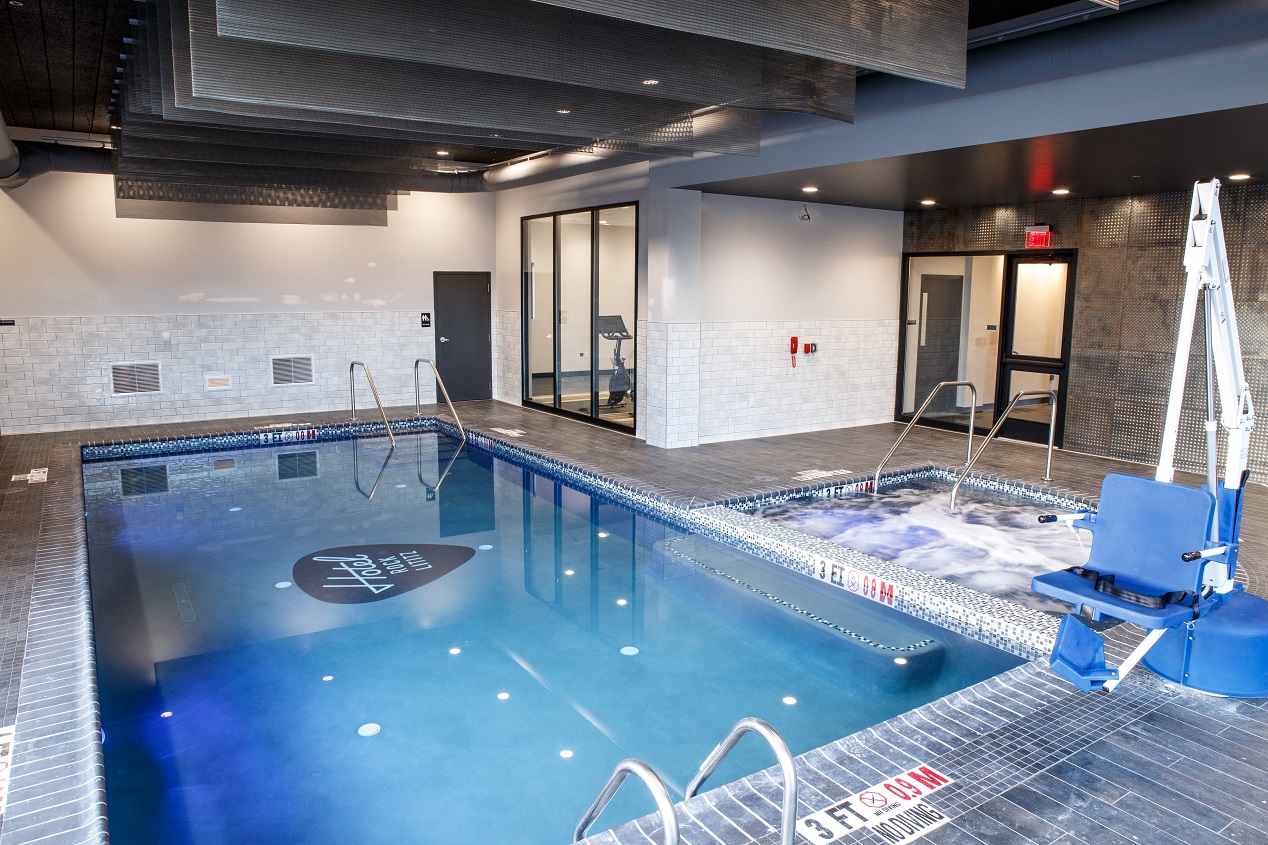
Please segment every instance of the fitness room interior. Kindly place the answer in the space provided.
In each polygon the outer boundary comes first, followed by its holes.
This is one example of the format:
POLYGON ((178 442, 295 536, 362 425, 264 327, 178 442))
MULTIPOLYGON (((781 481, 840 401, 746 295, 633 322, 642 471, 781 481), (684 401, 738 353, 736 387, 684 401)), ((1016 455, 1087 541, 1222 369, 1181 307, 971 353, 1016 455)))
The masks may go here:
POLYGON ((328 0, 6 0, 0 13, 0 462, 0 845, 244 845, 422 843, 1098 845, 1268 845, 1268 427, 1254 425, 1268 382, 1268 0, 644 0, 367 0, 354 11, 328 0))

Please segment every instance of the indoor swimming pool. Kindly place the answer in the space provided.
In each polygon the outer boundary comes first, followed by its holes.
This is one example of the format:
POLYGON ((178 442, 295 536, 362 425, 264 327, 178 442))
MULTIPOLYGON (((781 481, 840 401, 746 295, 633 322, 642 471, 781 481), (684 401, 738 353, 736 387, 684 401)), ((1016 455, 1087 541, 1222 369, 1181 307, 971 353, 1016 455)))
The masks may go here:
POLYGON ((1030 585, 1032 577, 1086 563, 1090 537, 1067 526, 1037 523, 1040 514, 1070 511, 998 490, 982 490, 966 485, 959 490, 955 514, 949 511, 950 482, 929 478, 916 478, 892 487, 882 486, 879 497, 868 492, 850 493, 831 498, 807 497, 767 506, 751 511, 755 516, 946 580, 1038 610, 1059 613, 1069 612, 1069 606, 1032 592, 1030 585))
MULTIPOLYGON (((326 844, 418 842, 564 843, 617 762, 629 756, 645 760, 661 774, 677 800, 699 764, 739 718, 756 715, 774 725, 797 755, 1018 665, 1019 658, 806 579, 467 446, 437 486, 458 444, 440 434, 398 435, 395 451, 381 438, 90 462, 83 467, 111 841, 123 845, 227 845, 246 842, 326 844)), ((774 764, 769 748, 747 738, 709 782, 713 787, 774 764)), ((597 831, 653 811, 651 796, 631 780, 592 830, 597 831)))

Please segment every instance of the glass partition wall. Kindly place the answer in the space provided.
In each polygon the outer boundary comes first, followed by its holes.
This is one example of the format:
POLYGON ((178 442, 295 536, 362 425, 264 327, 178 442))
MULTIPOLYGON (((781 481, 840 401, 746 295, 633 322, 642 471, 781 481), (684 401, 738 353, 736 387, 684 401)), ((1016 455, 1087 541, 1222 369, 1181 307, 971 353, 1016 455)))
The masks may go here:
POLYGON ((635 351, 637 204, 570 211, 522 219, 524 403, 583 417, 632 432, 635 418, 635 351))

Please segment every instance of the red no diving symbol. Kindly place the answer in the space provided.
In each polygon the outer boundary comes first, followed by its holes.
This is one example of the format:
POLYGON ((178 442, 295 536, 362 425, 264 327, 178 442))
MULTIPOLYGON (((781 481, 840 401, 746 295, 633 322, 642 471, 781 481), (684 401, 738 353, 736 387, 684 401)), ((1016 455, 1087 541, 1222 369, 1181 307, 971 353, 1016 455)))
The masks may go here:
POLYGON ((883 807, 888 803, 888 799, 883 794, 872 791, 861 793, 859 799, 862 804, 869 808, 875 809, 883 807))

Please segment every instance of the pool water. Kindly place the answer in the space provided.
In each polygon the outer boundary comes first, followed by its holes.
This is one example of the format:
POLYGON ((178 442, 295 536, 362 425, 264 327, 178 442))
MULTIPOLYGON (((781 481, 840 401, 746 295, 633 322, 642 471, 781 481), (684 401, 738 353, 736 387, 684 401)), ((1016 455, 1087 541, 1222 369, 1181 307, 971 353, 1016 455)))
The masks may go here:
MULTIPOLYGON (((114 845, 454 842, 564 843, 618 760, 639 757, 659 771, 677 797, 709 751, 741 716, 766 718, 799 754, 1012 667, 1019 659, 878 606, 839 594, 722 545, 692 536, 468 447, 436 490, 436 485, 457 444, 434 433, 400 437, 393 453, 378 439, 84 464, 110 834, 114 845), (782 584, 789 603, 832 622, 832 628, 772 602, 767 595, 782 584)), ((747 737, 709 783, 716 786, 773 764, 771 751, 747 737)), ((599 831, 655 809, 641 785, 630 780, 592 830, 599 831)))
POLYGON ((925 478, 882 489, 880 496, 859 492, 832 498, 803 498, 753 510, 754 515, 802 532, 1038 610, 1056 613, 1069 613, 1070 606, 1030 591, 1032 577, 1086 563, 1091 535, 1078 533, 1067 525, 1037 523, 1039 514, 1071 512, 1013 495, 964 486, 958 491, 956 513, 949 513, 950 482, 925 478))

